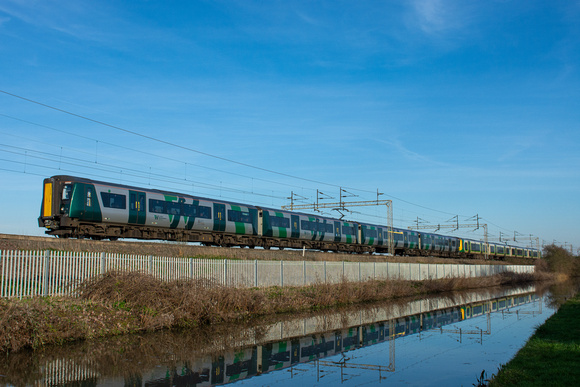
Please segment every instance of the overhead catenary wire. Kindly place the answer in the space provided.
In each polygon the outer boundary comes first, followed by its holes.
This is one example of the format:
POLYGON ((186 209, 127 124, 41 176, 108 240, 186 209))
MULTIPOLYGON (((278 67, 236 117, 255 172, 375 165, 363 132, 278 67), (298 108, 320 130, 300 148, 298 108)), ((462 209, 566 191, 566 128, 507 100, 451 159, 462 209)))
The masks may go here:
MULTIPOLYGON (((157 174, 153 174, 155 177, 155 181, 163 182, 180 185, 188 187, 192 183, 202 187, 217 190, 217 189, 231 192, 261 196, 279 199, 284 199, 284 196, 277 196, 255 192, 251 192, 197 181, 187 179, 169 178, 165 175, 157 174)), ((92 163, 89 161, 64 156, 63 158, 69 160, 87 164, 77 164, 69 161, 67 164, 69 165, 92 169, 104 172, 115 173, 119 172, 119 167, 114 165, 92 163), (114 169, 108 169, 97 167, 98 165, 109 168, 116 168, 114 169)), ((129 176, 144 179, 152 176, 146 175, 144 171, 140 171, 128 168, 122 169, 125 176, 129 176)), ((37 156, 27 153, 28 157, 42 160, 56 162, 53 158, 37 156)), ((56 155, 40 151, 29 151, 27 152, 37 153, 42 155, 55 156, 56 155)), ((0 149, 0 152, 22 155, 22 153, 0 149)), ((23 162, 5 159, 0 159, 2 161, 24 164, 23 162)), ((0 146, 5 146, 4 144, 0 144, 0 146)), ((141 183, 136 181, 133 183, 141 183)), ((23 150, 25 148, 19 148, 23 150)), ((41 166, 45 168, 47 166, 41 166)))
MULTIPOLYGON (((324 182, 317 180, 301 177, 249 164, 195 149, 155 137, 147 135, 131 130, 127 129, 88 117, 49 105, 2 90, 0 92, 13 97, 41 106, 88 121, 143 138, 177 148, 235 164, 254 169, 282 176, 290 178, 328 186, 341 187, 340 185, 324 182)), ((365 192, 374 193, 374 191, 368 191, 350 187, 342 187, 345 188, 365 192)))
MULTIPOLYGON (((274 184, 291 187, 296 187, 296 185, 250 176, 234 172, 192 163, 187 161, 180 160, 173 158, 121 145, 101 140, 86 136, 45 125, 32 122, 8 115, 0 113, 1 116, 22 122, 62 133, 68 135, 92 141, 98 142, 121 149, 128 150, 148 156, 184 164, 208 170, 232 175, 245 178, 252 179, 269 183, 274 184)), ((303 187, 297 187, 303 189, 310 189, 303 187)), ((40 141, 36 140, 30 139, 30 141, 40 141)), ((11 135, 17 137, 13 134, 9 134, 11 135)))
MULTIPOLYGON (((12 93, 8 92, 4 90, 0 90, 1 93, 50 109, 104 126, 146 139, 174 147, 199 154, 209 157, 232 163, 254 169, 290 178, 327 186, 335 187, 369 193, 374 193, 376 192, 352 187, 344 186, 298 176, 269 169, 234 160, 206 152, 200 151, 186 146, 173 143, 169 141, 150 136, 131 130, 127 129, 75 113, 69 111, 12 93)), ((432 211, 452 215, 456 214, 431 208, 407 201, 403 199, 387 194, 386 196, 417 207, 432 211)))
MULTIPOLYGON (((78 164, 65 162, 65 164, 102 172, 111 173, 122 173, 122 184, 139 184, 143 182, 137 180, 132 180, 131 178, 143 179, 144 175, 131 173, 129 169, 121 170, 113 170, 101 168, 87 161, 82 160, 80 161, 89 164, 87 165, 78 164)), ((167 180, 166 179, 157 178, 153 180, 159 184, 152 184, 151 187, 163 190, 167 190, 167 183, 178 185, 189 188, 189 184, 180 179, 167 180)), ((31 167, 47 169, 53 169, 50 166, 38 164, 28 161, 19 161, 4 159, 0 158, 0 161, 31 167)), ((19 170, 4 168, 0 168, 0 170, 10 172, 45 177, 46 175, 40 174, 25 170, 19 170)), ((219 189, 227 192, 242 193, 257 195, 256 193, 244 192, 239 190, 211 185, 210 189, 219 189)), ((101 179, 106 179, 109 177, 93 172, 83 172, 84 176, 101 179)), ((36 159, 55 162, 55 160, 46 157, 36 156, 34 151, 27 155, 28 158, 36 159)), ((383 217, 362 212, 357 212, 360 216, 381 219, 385 219, 383 217)), ((239 198, 220 195, 220 198, 235 202, 239 202, 239 198)), ((258 205, 269 206, 269 203, 254 201, 251 205, 258 205)), ((63 168, 62 171, 75 173, 79 171, 63 168)), ((23 154, 4 150, 0 150, 2 152, 16 154, 23 156, 23 154)), ((263 194, 257 196, 272 197, 271 195, 263 194)), ((477 230, 467 230, 466 232, 472 233, 477 230)), ((332 217, 333 214, 327 212, 327 215, 332 217)), ((441 230, 440 234, 448 234, 441 230)), ((396 219, 403 223, 403 219, 396 219)), ((361 220, 349 220, 356 222, 361 220)))
MULTIPOLYGON (((304 181, 317 184, 362 192, 376 194, 372 191, 330 183, 298 176, 261 167, 202 151, 189 147, 127 129, 63 109, 12 93, 8 92, 4 90, 0 90, 3 94, 65 114, 132 135, 163 144, 199 154, 216 159, 261 171, 298 180, 304 181)), ((0 113, 1 116, 13 119, 29 124, 44 127, 98 143, 100 143, 150 155, 151 153, 88 137, 65 131, 0 113)), ((186 162, 165 156, 154 155, 168 160, 185 164, 186 168, 189 165, 219 172, 276 184, 292 187, 297 187, 295 185, 243 175, 238 173, 186 162)), ((404 203, 426 210, 448 215, 457 215, 453 213, 436 209, 411 202, 389 194, 384 195, 404 203)), ((248 194, 252 195, 257 193, 240 190, 234 190, 233 192, 248 194)), ((273 195, 263 195, 275 198, 280 198, 273 195)), ((301 187, 302 189, 313 190, 313 188, 309 188, 301 187)), ((115 173, 115 171, 110 171, 102 170, 111 173, 115 173)), ((202 182, 197 184, 208 184, 202 182)), ((26 160, 24 164, 26 168, 26 160)))

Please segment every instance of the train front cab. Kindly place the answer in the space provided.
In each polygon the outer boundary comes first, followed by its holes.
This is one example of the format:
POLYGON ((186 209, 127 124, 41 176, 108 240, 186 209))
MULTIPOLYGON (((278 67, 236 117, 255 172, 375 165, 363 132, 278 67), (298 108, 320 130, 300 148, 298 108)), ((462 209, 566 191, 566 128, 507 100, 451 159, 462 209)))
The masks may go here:
POLYGON ((53 178, 46 178, 43 182, 43 198, 41 204, 41 208, 40 215, 38 219, 39 227, 43 227, 50 228, 53 220, 55 219, 55 215, 59 212, 58 211, 59 206, 56 200, 59 194, 55 193, 57 186, 55 183, 53 178))
POLYGON ((470 241, 468 240, 463 239, 459 239, 459 253, 460 253, 465 256, 468 256, 470 253, 470 241))
POLYGON ((73 181, 68 181, 61 176, 54 176, 44 179, 43 183, 42 198, 42 202, 40 206, 40 215, 38 219, 38 226, 47 228, 49 230, 54 230, 59 228, 60 219, 63 215, 68 214, 73 191, 73 181))

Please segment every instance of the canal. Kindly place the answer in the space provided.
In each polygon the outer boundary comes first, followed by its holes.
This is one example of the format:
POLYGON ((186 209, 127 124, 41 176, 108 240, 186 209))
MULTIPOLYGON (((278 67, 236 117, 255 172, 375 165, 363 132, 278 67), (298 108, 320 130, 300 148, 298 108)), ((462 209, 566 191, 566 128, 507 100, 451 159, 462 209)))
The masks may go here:
POLYGON ((483 372, 489 377, 521 348, 537 327, 553 314, 561 301, 575 292, 576 286, 560 286, 542 290, 532 286, 462 293, 330 311, 321 313, 262 320, 251 325, 238 324, 177 332, 161 332, 138 335, 130 335, 21 352, 4 357, 0 362, 0 385, 95 386, 204 386, 230 384, 235 385, 373 385, 381 383, 392 385, 474 385, 483 372))

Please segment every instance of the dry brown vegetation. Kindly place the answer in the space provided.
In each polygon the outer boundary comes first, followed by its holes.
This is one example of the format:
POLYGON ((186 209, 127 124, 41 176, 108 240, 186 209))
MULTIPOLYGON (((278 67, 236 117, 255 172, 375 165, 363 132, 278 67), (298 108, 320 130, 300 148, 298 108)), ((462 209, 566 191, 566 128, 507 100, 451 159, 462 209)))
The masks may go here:
POLYGON ((16 351, 26 347, 35 348, 48 344, 134 332, 208 325, 223 322, 246 321, 260 316, 314 310, 363 302, 368 302, 441 292, 496 286, 533 281, 533 275, 504 274, 490 277, 470 279, 450 279, 417 281, 377 280, 360 283, 344 281, 338 284, 321 284, 303 287, 279 287, 238 289, 198 280, 163 282, 151 276, 135 272, 110 272, 83 283, 79 288, 77 297, 49 298, 35 298, 20 300, 0 299, 0 351, 16 351))
POLYGON ((562 277, 568 278, 580 276, 580 258, 572 255, 569 251, 561 247, 553 245, 549 245, 544 248, 543 255, 543 259, 536 264, 536 271, 539 273, 554 273, 562 277))

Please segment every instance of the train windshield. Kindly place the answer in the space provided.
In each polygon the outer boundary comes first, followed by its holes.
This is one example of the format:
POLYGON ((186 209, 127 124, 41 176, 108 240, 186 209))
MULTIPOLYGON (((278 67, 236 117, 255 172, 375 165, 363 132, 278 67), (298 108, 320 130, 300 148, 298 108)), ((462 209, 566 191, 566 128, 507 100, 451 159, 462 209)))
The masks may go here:
POLYGON ((61 202, 60 209, 61 214, 68 214, 71 199, 73 186, 72 188, 72 183, 65 183, 62 193, 62 198, 61 202))
POLYGON ((62 200, 64 201, 66 200, 70 200, 71 195, 72 191, 72 184, 70 183, 66 183, 63 188, 62 196, 62 200))

